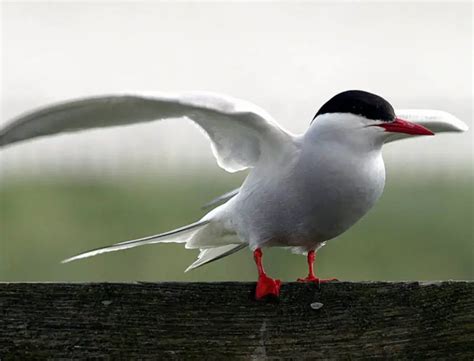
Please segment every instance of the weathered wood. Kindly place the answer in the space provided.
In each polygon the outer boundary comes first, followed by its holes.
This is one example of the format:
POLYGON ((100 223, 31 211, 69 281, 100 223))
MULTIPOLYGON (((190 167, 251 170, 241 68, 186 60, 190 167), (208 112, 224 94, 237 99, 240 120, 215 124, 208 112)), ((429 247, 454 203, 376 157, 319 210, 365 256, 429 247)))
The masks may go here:
POLYGON ((291 283, 283 285, 279 303, 257 302, 252 299, 253 283, 200 283, 70 284, 6 283, 0 284, 0 359, 90 358, 123 359, 181 359, 186 358, 217 359, 312 358, 340 359, 377 357, 403 359, 437 358, 466 359, 473 360, 474 354, 474 282, 406 283, 359 283, 341 282, 320 286, 291 283), (323 303, 317 311, 309 306, 315 302, 323 303))

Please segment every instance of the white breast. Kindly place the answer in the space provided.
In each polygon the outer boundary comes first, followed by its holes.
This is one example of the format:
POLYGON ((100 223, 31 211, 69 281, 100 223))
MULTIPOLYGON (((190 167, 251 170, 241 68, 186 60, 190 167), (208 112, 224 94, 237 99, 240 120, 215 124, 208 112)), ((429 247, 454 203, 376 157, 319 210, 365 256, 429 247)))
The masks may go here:
POLYGON ((385 180, 385 169, 380 149, 367 153, 350 152, 343 146, 328 145, 323 142, 314 142, 302 146, 299 152, 292 160, 275 167, 255 170, 246 181, 240 193, 232 203, 234 218, 233 222, 240 237, 249 242, 251 246, 293 246, 311 249, 320 243, 335 237, 348 229, 370 210, 382 193, 385 180))

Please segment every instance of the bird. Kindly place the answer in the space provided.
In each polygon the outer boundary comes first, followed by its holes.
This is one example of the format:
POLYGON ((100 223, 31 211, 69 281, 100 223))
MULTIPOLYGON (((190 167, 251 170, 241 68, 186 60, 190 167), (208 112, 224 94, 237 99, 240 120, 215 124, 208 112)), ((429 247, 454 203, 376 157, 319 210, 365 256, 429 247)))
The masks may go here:
POLYGON ((125 125, 171 118, 192 120, 208 136, 214 156, 219 166, 230 173, 249 169, 241 187, 211 201, 206 207, 215 207, 203 217, 195 222, 170 231, 87 251, 64 260, 65 263, 109 252, 123 250, 149 244, 175 242, 184 244, 187 249, 200 249, 198 257, 185 271, 195 269, 248 247, 252 251, 258 274, 254 298, 260 300, 270 297, 279 297, 281 281, 270 277, 263 267, 263 249, 270 247, 284 247, 296 253, 306 255, 309 275, 297 280, 303 282, 325 283, 336 279, 320 279, 315 275, 314 266, 317 251, 329 241, 347 231, 371 209, 382 194, 385 183, 385 167, 381 150, 386 143, 407 138, 445 132, 462 132, 468 129, 466 124, 451 114, 440 110, 418 109, 395 110, 389 102, 380 96, 363 90, 347 90, 335 95, 321 106, 303 134, 293 134, 281 127, 265 110, 250 102, 225 95, 206 92, 164 93, 120 93, 79 98, 47 106, 19 116, 0 129, 0 148, 33 138, 94 128, 125 125))

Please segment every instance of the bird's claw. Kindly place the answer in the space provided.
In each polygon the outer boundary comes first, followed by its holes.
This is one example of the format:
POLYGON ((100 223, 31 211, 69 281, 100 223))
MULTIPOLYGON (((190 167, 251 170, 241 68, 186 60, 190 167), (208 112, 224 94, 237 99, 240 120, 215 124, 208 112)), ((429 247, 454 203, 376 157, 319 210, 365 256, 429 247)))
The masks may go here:
POLYGON ((281 281, 277 279, 277 281, 265 275, 261 275, 258 280, 256 288, 255 295, 256 300, 260 300, 268 296, 279 297, 281 281))

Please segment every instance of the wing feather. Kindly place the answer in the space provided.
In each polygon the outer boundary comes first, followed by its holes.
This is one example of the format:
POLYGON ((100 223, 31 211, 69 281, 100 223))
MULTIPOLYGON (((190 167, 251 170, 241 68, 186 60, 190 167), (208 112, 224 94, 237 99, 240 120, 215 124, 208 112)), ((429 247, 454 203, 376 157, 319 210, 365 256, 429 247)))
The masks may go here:
POLYGON ((157 94, 144 93, 140 94, 122 94, 92 97, 59 103, 19 116, 0 131, 0 147, 37 137, 94 128, 118 126, 171 118, 188 118, 195 122, 208 136, 218 163, 223 168, 232 172, 255 166, 263 158, 262 154, 269 153, 273 150, 289 144, 290 135, 278 126, 264 110, 249 102, 221 95, 209 93, 157 94))
POLYGON ((226 202, 238 194, 240 190, 240 187, 239 187, 223 194, 213 199, 201 207, 201 209, 208 209, 218 205, 226 202))
POLYGON ((421 125, 436 133, 445 132, 464 132, 468 130, 468 126, 455 116, 445 111, 425 109, 400 109, 396 111, 396 115, 401 118, 421 125))

